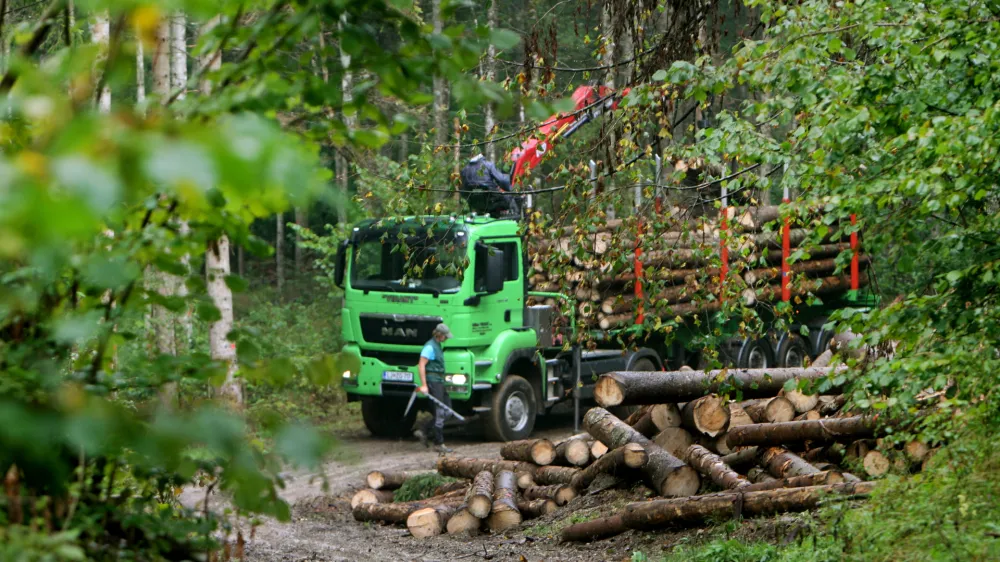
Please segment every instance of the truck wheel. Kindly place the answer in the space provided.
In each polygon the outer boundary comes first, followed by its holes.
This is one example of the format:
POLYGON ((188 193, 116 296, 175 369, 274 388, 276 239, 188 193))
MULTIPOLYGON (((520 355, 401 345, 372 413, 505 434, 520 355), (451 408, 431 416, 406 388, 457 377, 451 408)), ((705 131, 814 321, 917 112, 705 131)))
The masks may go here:
POLYGON ((362 415, 365 425, 373 436, 387 438, 399 438, 411 435, 418 411, 417 403, 413 406, 405 418, 403 416, 408 400, 395 398, 373 397, 366 397, 361 400, 362 415))
MULTIPOLYGON (((641 407, 633 405, 631 406, 619 406, 610 408, 609 412, 622 420, 624 420, 641 407)), ((659 370, 656 366, 653 361, 648 358, 641 358, 632 365, 631 370, 636 371, 655 371, 659 370)))
POLYGON ((494 393, 490 412, 486 417, 485 429, 488 439, 496 441, 512 441, 527 438, 531 433, 534 426, 537 410, 534 392, 528 381, 518 375, 508 375, 494 393))
POLYGON ((776 349, 776 359, 778 367, 785 367, 792 368, 803 367, 805 363, 811 356, 808 344, 804 339, 795 334, 788 333, 783 336, 776 349))
POLYGON ((775 363, 773 351, 768 341, 762 338, 756 339, 748 338, 744 340, 737 356, 737 367, 743 369, 753 369, 774 367, 775 363))

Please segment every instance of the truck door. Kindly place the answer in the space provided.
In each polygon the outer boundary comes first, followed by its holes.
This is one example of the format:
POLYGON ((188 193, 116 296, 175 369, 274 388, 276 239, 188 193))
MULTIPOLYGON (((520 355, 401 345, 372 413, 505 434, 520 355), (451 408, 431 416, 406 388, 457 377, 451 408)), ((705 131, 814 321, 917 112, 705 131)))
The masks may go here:
POLYGON ((475 335, 483 337, 487 344, 491 343, 497 334, 505 330, 523 327, 523 313, 525 293, 525 280, 522 266, 521 241, 515 238, 508 239, 484 239, 476 244, 474 286, 477 293, 485 292, 487 252, 503 251, 504 265, 504 278, 503 289, 496 293, 482 296, 479 307, 483 313, 478 321, 473 323, 472 330, 475 335))

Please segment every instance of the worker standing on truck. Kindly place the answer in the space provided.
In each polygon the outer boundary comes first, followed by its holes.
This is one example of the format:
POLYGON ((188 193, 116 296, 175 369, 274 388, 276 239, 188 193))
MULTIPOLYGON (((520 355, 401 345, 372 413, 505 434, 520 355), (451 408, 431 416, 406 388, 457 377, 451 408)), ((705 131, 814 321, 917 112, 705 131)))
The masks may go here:
POLYGON ((460 173, 465 197, 474 212, 483 212, 497 215, 509 214, 518 215, 520 211, 520 206, 516 197, 511 194, 512 190, 510 176, 501 172, 494 163, 484 158, 483 154, 478 154, 469 160, 460 173))
MULTIPOLYGON (((450 407, 451 403, 450 396, 446 393, 444 385, 445 367, 442 345, 444 341, 453 337, 449 328, 445 323, 439 323, 433 330, 432 337, 425 345, 421 351, 418 366, 420 379, 417 383, 419 392, 426 395, 430 395, 450 407)), ((432 436, 435 449, 438 453, 448 453, 453 451, 444 445, 443 429, 445 420, 449 414, 445 409, 432 402, 433 410, 433 417, 425 422, 421 428, 416 430, 415 434, 425 447, 429 446, 428 436, 432 436)))

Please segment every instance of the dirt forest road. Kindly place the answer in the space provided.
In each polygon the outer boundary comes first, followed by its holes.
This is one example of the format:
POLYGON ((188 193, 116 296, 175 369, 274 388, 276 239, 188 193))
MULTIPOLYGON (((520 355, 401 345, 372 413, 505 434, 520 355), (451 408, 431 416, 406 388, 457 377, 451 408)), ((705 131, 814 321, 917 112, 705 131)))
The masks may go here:
MULTIPOLYGON (((364 430, 342 437, 336 460, 326 465, 322 475, 303 472, 291 472, 282 496, 292 507, 292 521, 287 523, 266 520, 256 528, 246 547, 246 560, 254 562, 320 562, 378 560, 384 561, 519 560, 536 561, 621 560, 630 558, 635 538, 628 535, 590 545, 560 545, 552 535, 551 527, 543 520, 528 521, 506 534, 465 537, 443 536, 416 540, 402 527, 356 522, 351 515, 350 498, 363 484, 365 475, 372 470, 407 470, 432 468, 439 456, 414 440, 374 440, 364 430), (324 475, 328 486, 326 493, 322 487, 324 475)), ((448 441, 458 457, 498 457, 499 443, 482 443, 482 436, 451 434, 448 441)), ((535 431, 536 436, 557 440, 572 434, 572 418, 561 416, 535 431)), ((607 497, 583 496, 574 500, 573 517, 592 515, 609 504, 607 497)), ((187 490, 181 497, 185 504, 202 506, 205 499, 204 490, 187 490)), ((213 498, 209 505, 216 505, 218 498, 213 498)))

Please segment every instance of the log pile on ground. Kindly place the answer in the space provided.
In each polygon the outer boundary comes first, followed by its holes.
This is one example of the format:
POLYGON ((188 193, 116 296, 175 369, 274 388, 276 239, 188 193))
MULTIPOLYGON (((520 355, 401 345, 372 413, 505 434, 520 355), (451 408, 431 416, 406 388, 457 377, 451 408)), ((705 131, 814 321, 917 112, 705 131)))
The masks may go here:
MULTIPOLYGON (((448 534, 500 533, 538 517, 568 518, 575 510, 589 505, 580 498, 612 487, 631 489, 640 482, 662 499, 632 503, 607 516, 564 527, 560 536, 563 541, 594 541, 633 529, 698 524, 728 516, 751 516, 812 509, 824 498, 865 498, 875 486, 873 480, 892 470, 916 472, 933 452, 925 443, 912 442, 896 449, 883 440, 889 421, 845 411, 843 396, 784 392, 786 382, 818 381, 841 372, 830 368, 808 369, 731 370, 726 373, 687 370, 674 373, 611 373, 600 378, 595 395, 599 403, 615 406, 643 405, 624 421, 602 407, 591 408, 582 419, 586 432, 555 444, 542 438, 504 444, 499 458, 440 457, 436 464, 437 474, 462 480, 438 488, 433 498, 401 503, 391 490, 366 488, 355 495, 352 506, 356 520, 406 524, 414 538, 448 534), (727 399, 726 383, 736 383, 753 399, 737 402, 727 399), (790 419, 808 406, 816 419, 790 419), (604 445, 600 455, 594 455, 595 444, 604 445)), ((394 488, 420 472, 370 474, 367 483, 394 488)))
MULTIPOLYGON (((719 217, 688 218, 682 209, 674 209, 666 216, 645 220, 641 237, 637 218, 616 219, 584 228, 567 227, 559 229, 530 228, 528 254, 534 269, 528 279, 531 290, 571 295, 579 323, 588 328, 610 330, 632 324, 640 305, 648 316, 653 311, 664 317, 686 316, 718 310, 720 289, 749 305, 781 299, 781 215, 778 206, 729 208, 727 230, 723 229, 719 217), (635 298, 635 249, 641 246, 644 298, 640 301, 635 298), (731 258, 725 287, 720 287, 720 249, 724 239, 731 258)), ((839 254, 852 251, 847 239, 810 240, 818 214, 807 212, 807 216, 794 218, 788 235, 796 261, 790 264, 792 294, 796 295, 837 293, 850 289, 850 276, 836 267, 839 254)), ((550 298, 530 301, 558 308, 564 304, 550 298)), ((866 268, 869 258, 859 255, 860 268, 866 268)), ((862 274, 861 283, 867 283, 867 276, 862 274)))

